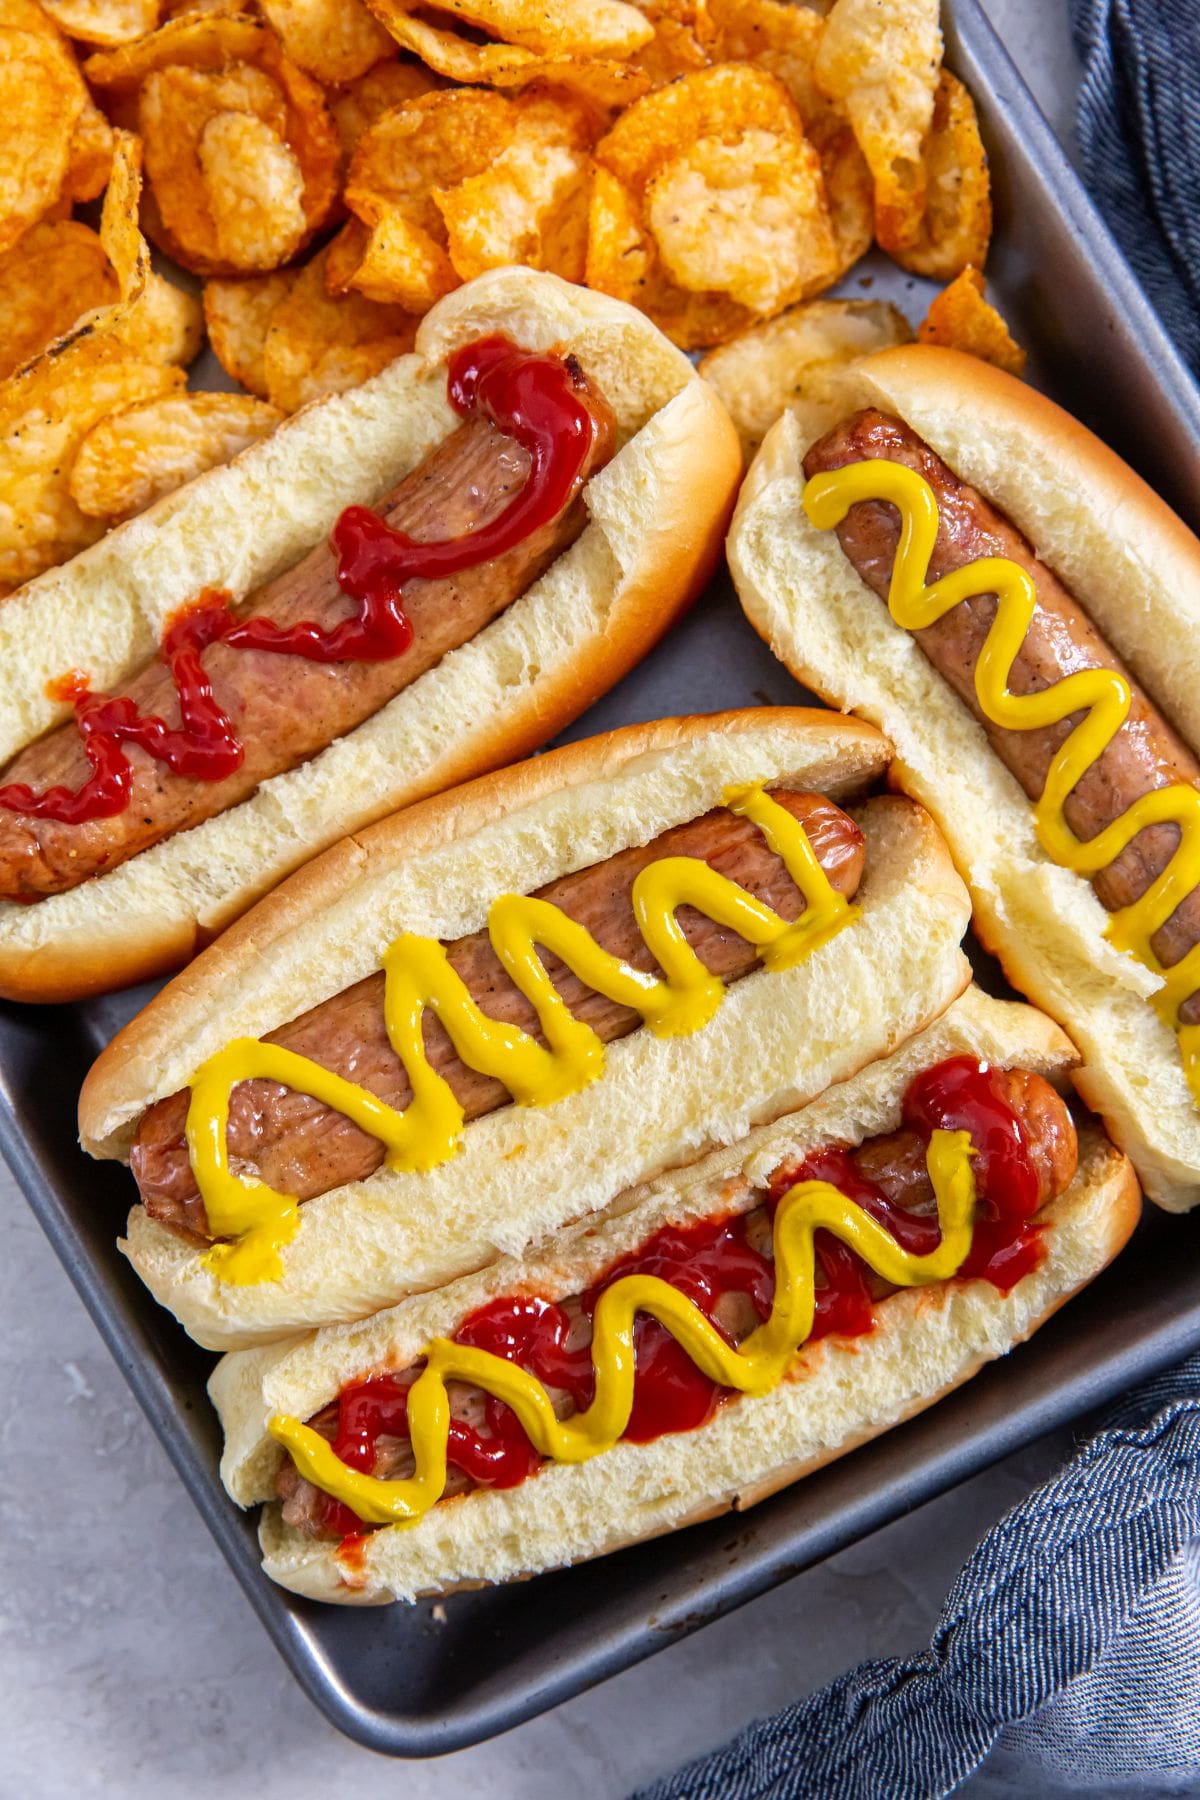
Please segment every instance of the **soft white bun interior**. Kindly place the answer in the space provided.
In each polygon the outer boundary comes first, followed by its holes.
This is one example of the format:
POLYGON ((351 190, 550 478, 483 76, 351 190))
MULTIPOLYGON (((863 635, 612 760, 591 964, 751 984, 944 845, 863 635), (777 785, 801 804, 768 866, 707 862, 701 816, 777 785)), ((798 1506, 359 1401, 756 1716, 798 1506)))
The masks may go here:
POLYGON ((617 301, 531 271, 507 268, 484 276, 444 298, 422 321, 414 349, 362 386, 303 409, 228 465, 205 474, 12 596, 0 610, 0 761, 70 715, 47 695, 47 683, 73 669, 84 669, 97 689, 112 689, 155 654, 165 620, 205 587, 228 589, 239 603, 326 537, 344 505, 374 502, 414 468, 458 423, 446 400, 445 358, 458 344, 501 331, 531 350, 573 350, 616 410, 622 448, 586 488, 589 523, 576 543, 516 603, 360 726, 305 764, 264 782, 247 801, 70 892, 27 906, 0 903, 0 994, 48 1000, 102 991, 178 964, 289 871, 350 830, 542 744, 632 666, 686 605, 711 566, 741 467, 741 450, 723 407, 689 363, 643 315, 617 301))
MULTIPOLYGON (((373 1533, 366 1547, 361 1586, 348 1587, 331 1547, 283 1527, 275 1505, 265 1513, 261 1534, 267 1572, 284 1585, 325 1600, 368 1603, 482 1581, 499 1581, 585 1558, 734 1506, 746 1506, 925 1406, 1023 1338, 1114 1255, 1137 1221, 1138 1195, 1129 1165, 1093 1127, 1082 1136, 1080 1170, 1071 1188, 1050 1210, 1046 1261, 1004 1298, 982 1280, 902 1293, 882 1303, 877 1328, 863 1340, 827 1340, 798 1355, 787 1383, 763 1399, 735 1401, 703 1429, 641 1445, 623 1444, 582 1466, 547 1465, 531 1480, 510 1492, 479 1491, 436 1507, 414 1529, 373 1533)), ((748 1193, 782 1162, 827 1142, 855 1142, 898 1126, 903 1092, 915 1072, 963 1050, 1005 1066, 1023 1066, 1061 1082, 1075 1057, 1069 1042, 1044 1016, 1023 1005, 992 1000, 973 987, 925 1031, 799 1111, 621 1197, 604 1222, 566 1232, 522 1261, 509 1260, 358 1324, 327 1329, 301 1342, 225 1356, 209 1387, 227 1437, 221 1475, 242 1506, 271 1499, 281 1453, 265 1426, 276 1411, 309 1418, 354 1379, 411 1365, 434 1335, 447 1333, 481 1303, 515 1289, 558 1299, 576 1292, 668 1222, 689 1222, 753 1200, 748 1193)))
MULTIPOLYGON (((1176 1039, 1148 1003, 1158 979, 1103 937, 1108 916, 1086 880, 1052 863, 1036 841, 1032 804, 987 744, 984 731, 848 562, 834 533, 814 530, 802 511, 804 436, 795 418, 785 414, 767 435, 742 490, 727 548, 739 595, 750 620, 793 673, 831 703, 877 722, 896 745, 893 779, 938 818, 972 894, 978 935, 999 955, 1012 982, 1065 1025, 1084 1056, 1076 1085, 1138 1167, 1146 1192, 1171 1211, 1191 1207, 1200 1191, 1200 1113, 1186 1085, 1176 1039)), ((902 417, 961 475, 1011 517, 1073 593, 1183 736, 1200 745, 1200 544, 1136 476, 1078 423, 1010 376, 952 351, 909 346, 884 352, 862 364, 860 399, 902 417)))
MULTIPOLYGON (((970 974, 959 947, 969 902, 929 816, 905 800, 881 798, 860 811, 868 843, 859 917, 799 966, 786 972, 756 971, 731 986, 712 1023, 690 1037, 658 1038, 643 1029, 608 1047, 603 1078, 549 1108, 503 1108, 467 1125, 457 1157, 425 1174, 378 1173, 306 1203, 279 1282, 245 1288, 219 1283, 196 1248, 134 1209, 126 1251, 154 1293, 206 1346, 229 1349, 358 1316, 477 1268, 609 1203, 625 1187, 796 1106, 920 1029, 961 991, 970 974)), ((754 781, 839 795, 859 790, 883 769, 888 747, 869 727, 805 709, 759 710, 628 728, 501 772, 382 824, 303 870, 172 983, 106 1052, 85 1086, 80 1117, 88 1147, 114 1155, 149 1102, 186 1085, 201 1061, 236 1035, 259 1035, 379 967, 385 946, 403 929, 450 940, 483 927, 491 898, 500 891, 530 892, 565 872, 590 865, 717 806, 728 784, 754 781)))

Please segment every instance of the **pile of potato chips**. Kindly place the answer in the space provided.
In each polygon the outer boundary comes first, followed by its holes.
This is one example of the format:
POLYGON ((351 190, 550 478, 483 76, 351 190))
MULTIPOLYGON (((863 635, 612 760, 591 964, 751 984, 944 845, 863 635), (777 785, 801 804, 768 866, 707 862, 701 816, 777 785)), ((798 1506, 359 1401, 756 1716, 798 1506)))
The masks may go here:
POLYGON ((0 181, 0 406, 8 426, 0 453, 0 593, 54 564, 203 469, 225 460, 304 403, 361 382, 411 345, 419 318, 441 297, 486 269, 519 262, 631 301, 685 349, 721 347, 702 366, 729 398, 749 446, 765 430, 768 385, 830 398, 833 370, 909 332, 899 313, 873 302, 817 301, 875 241, 909 271, 952 283, 921 332, 1014 366, 1020 354, 982 294, 991 218, 986 161, 970 95, 943 67, 937 0, 554 0, 91 0, 0 0, 0 78, 7 153, 0 181), (205 335, 242 394, 185 392, 185 373, 205 335), (185 274, 175 282, 151 270, 146 239, 185 274), (98 232, 71 212, 106 194, 98 232))

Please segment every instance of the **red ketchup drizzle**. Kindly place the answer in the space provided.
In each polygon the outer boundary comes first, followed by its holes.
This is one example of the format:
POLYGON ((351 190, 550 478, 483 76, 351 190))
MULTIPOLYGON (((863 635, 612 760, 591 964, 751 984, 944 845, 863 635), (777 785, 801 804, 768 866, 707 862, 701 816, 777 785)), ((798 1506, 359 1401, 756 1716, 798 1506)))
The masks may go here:
POLYGON ((215 699, 199 653, 225 634, 229 619, 229 594, 207 589, 194 604, 174 616, 163 636, 160 655, 170 670, 179 700, 182 725, 175 729, 155 715, 140 715, 134 700, 90 693, 85 676, 74 675, 51 687, 51 697, 73 702, 82 747, 93 771, 78 791, 57 785, 37 795, 23 782, 0 787, 0 807, 73 825, 118 814, 130 803, 134 770, 122 746, 135 743, 178 774, 216 782, 237 771, 244 753, 227 717, 215 699))
POLYGON ((407 650, 413 633, 401 603, 405 580, 443 578, 496 558, 521 543, 560 513, 572 496, 593 441, 596 423, 581 399, 571 367, 559 358, 530 355, 496 334, 458 349, 449 362, 448 398, 460 417, 479 412, 528 452, 532 467, 519 493, 492 522, 459 538, 419 543, 363 506, 345 508, 331 534, 340 588, 360 605, 358 615, 329 629, 304 621, 282 630, 269 620, 249 619, 233 627, 226 641, 242 647, 293 654, 326 663, 386 660, 407 650))
MULTIPOLYGON (((1022 1122, 997 1092, 988 1066, 960 1055, 916 1076, 903 1101, 904 1123, 927 1140, 935 1129, 967 1130, 977 1153, 973 1165, 979 1200, 973 1244, 960 1276, 985 1278, 1004 1293, 1042 1260, 1043 1248, 1033 1216, 1038 1204, 1038 1182, 1022 1122)), ((628 1274, 657 1275, 686 1295, 711 1319, 723 1294, 746 1294, 760 1319, 770 1316, 775 1284, 773 1261, 748 1243, 747 1215, 663 1228, 642 1248, 617 1262, 582 1297, 582 1313, 590 1318, 604 1289, 628 1274)), ((549 1387, 564 1389, 580 1411, 593 1399, 593 1372, 589 1347, 570 1347, 571 1318, 563 1307, 534 1295, 497 1298, 470 1316, 455 1334, 455 1341, 483 1349, 520 1365, 549 1387)), ((651 1317, 635 1320, 636 1394, 624 1437, 638 1443, 707 1423, 729 1392, 700 1372, 667 1330, 651 1317)), ((924 1255, 940 1241, 936 1216, 914 1214, 896 1205, 858 1169, 850 1149, 829 1146, 777 1171, 764 1198, 771 1209, 799 1180, 826 1180, 885 1226, 906 1251, 924 1255)), ((535 1471, 541 1460, 510 1408, 488 1396, 485 1434, 457 1419, 452 1424, 447 1459, 482 1484, 510 1488, 535 1471)), ((825 1285, 818 1287, 810 1342, 831 1334, 852 1337, 870 1332, 875 1320, 865 1264, 829 1232, 820 1231, 813 1242, 825 1285)), ((406 1389, 390 1376, 348 1388, 341 1397, 335 1451, 348 1465, 371 1473, 378 1435, 405 1435, 406 1389)), ((330 1530, 355 1534, 361 1524, 349 1508, 330 1499, 325 1518, 330 1530)))
POLYGON ((0 787, 0 808, 71 824, 117 815, 131 802, 133 771, 122 745, 136 744, 177 774, 208 781, 221 780, 239 768, 244 750, 214 698, 199 652, 218 639, 238 648, 294 655, 322 663, 388 660, 406 651, 413 633, 401 601, 404 581, 445 577, 486 562, 513 548, 558 515, 572 497, 593 442, 596 421, 580 397, 581 378, 570 360, 524 352, 496 334, 460 348, 449 361, 448 398, 459 416, 480 412, 530 454, 530 474, 518 494, 491 523, 458 538, 418 543, 363 506, 346 507, 331 532, 339 586, 358 606, 358 613, 328 629, 308 620, 283 628, 266 619, 232 620, 228 595, 209 590, 172 621, 162 640, 161 656, 169 664, 179 697, 182 728, 170 728, 158 717, 142 717, 132 699, 91 694, 85 676, 73 675, 58 684, 54 697, 73 701, 80 738, 93 772, 78 791, 56 786, 39 795, 23 782, 0 787))

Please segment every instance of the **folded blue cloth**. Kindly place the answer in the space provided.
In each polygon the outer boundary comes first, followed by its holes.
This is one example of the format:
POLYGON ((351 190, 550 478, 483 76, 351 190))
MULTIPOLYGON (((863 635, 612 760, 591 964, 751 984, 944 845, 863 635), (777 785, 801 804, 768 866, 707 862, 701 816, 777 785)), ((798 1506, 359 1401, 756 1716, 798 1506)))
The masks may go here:
POLYGON ((1091 1796, 1112 1791, 1197 1792, 1200 1787, 1200 1355, 1125 1398, 1063 1472, 997 1523, 965 1565, 946 1603, 928 1650, 912 1658, 866 1662, 804 1701, 750 1727, 723 1749, 643 1791, 640 1800, 922 1800, 951 1793, 1000 1741, 1021 1755, 1023 1784, 1035 1768, 1045 1777, 1022 1791, 1041 1794, 1060 1784, 1091 1796))
MULTIPOLYGON (((750 1727, 725 1748, 645 1790, 638 1800, 922 1800, 952 1792, 998 1747, 1003 1761, 1020 1765, 1013 1792, 1200 1794, 1200 1359, 1199 1355, 1125 1399, 1065 1471, 999 1522, 968 1561, 950 1595, 928 1650, 913 1658, 864 1663, 807 1700, 750 1727)), ((1076 117, 1086 180, 1115 237, 1192 368, 1200 375, 1200 0, 1070 0, 1073 31, 1085 67, 1076 117)))
POLYGON ((1200 4, 1195 0, 1070 0, 1075 42, 1084 65, 1076 122, 1085 176, 1092 195, 1142 284, 1193 370, 1200 375, 1200 4))

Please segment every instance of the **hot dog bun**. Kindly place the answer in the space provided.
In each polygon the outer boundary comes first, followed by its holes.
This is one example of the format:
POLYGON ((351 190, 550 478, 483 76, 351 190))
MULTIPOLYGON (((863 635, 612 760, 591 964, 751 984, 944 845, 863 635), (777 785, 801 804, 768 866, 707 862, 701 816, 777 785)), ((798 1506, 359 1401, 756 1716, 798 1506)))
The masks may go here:
MULTIPOLYGON (((467 1125, 458 1155, 424 1174, 378 1173, 307 1202, 278 1281, 238 1287, 215 1279, 194 1246, 134 1208, 125 1250, 152 1291, 206 1347, 237 1348, 372 1311, 482 1266, 610 1202, 623 1188, 801 1104, 922 1028, 960 993, 970 974, 959 947, 968 901, 933 822, 909 801, 870 799, 858 814, 868 839, 859 917, 792 970, 751 973, 731 987, 711 1023, 690 1036, 662 1038, 642 1029, 608 1047, 602 1078, 551 1107, 505 1107, 467 1125)), ((84 1146, 102 1157, 125 1154, 140 1115, 154 1100, 187 1086, 201 1062, 236 1036, 265 1033, 378 968, 384 948, 403 929, 449 940, 483 925, 491 899, 506 890, 524 893, 707 812, 730 783, 794 784, 836 798, 859 793, 885 769, 890 749, 874 728, 811 709, 762 709, 634 726, 569 746, 427 801, 334 848, 280 887, 170 984, 111 1044, 87 1078, 79 1109, 84 1146)))
MULTIPOLYGON (((584 1465, 546 1463, 533 1478, 508 1491, 481 1489, 434 1507, 415 1527, 374 1532, 365 1542, 360 1573, 345 1569, 328 1544, 284 1527, 276 1505, 267 1505, 260 1531, 266 1572, 289 1589, 327 1601, 367 1604, 519 1576, 586 1558, 759 1500, 922 1409, 1025 1338, 1119 1251, 1136 1224, 1140 1199, 1131 1166, 1094 1124, 1083 1126, 1077 1177, 1047 1213, 1047 1256, 1005 1297, 984 1280, 961 1280, 893 1294, 878 1306, 875 1330, 856 1340, 826 1339, 799 1353, 784 1384, 763 1398, 739 1398, 698 1429, 643 1444, 624 1442, 584 1465)), ((631 1192, 602 1224, 577 1227, 525 1259, 511 1259, 358 1324, 326 1329, 305 1341, 226 1356, 208 1384, 227 1438, 221 1473, 229 1493, 243 1507, 272 1499, 281 1451, 265 1430, 274 1412, 309 1418, 348 1384, 383 1368, 403 1369, 477 1307, 502 1294, 525 1290, 551 1299, 576 1292, 667 1223, 703 1219, 720 1210, 733 1180, 761 1181, 783 1161, 828 1142, 851 1143, 897 1127, 903 1090, 916 1072, 964 1050, 999 1065, 1028 1068, 1062 1082, 1075 1056, 1065 1036, 1034 1008, 990 999, 973 987, 925 1031, 797 1112, 631 1192)))
MULTIPOLYGON (((807 442, 795 418, 785 413, 766 437, 742 490, 728 546, 735 583, 749 619, 792 672, 831 703, 877 722, 896 746, 893 780, 938 818, 972 894, 977 933, 1001 960, 1011 981, 1064 1025, 1082 1053, 1077 1088, 1135 1162, 1147 1193, 1169 1210, 1186 1210, 1200 1197, 1200 1112, 1186 1084, 1176 1039, 1147 1002, 1159 983, 1140 963, 1114 949, 1103 935, 1109 917, 1086 879, 1052 863, 1037 841, 1032 804, 989 746, 983 729, 851 566, 833 533, 814 530, 801 509, 807 442)), ((1200 748, 1200 543, 1143 481, 1074 419, 1009 375, 952 350, 916 346, 891 349, 864 361, 847 415, 867 404, 903 418, 961 477, 979 489, 1023 531, 1045 563, 1061 578, 1185 742, 1200 748)))
POLYGON ((519 601, 360 726, 303 765, 264 782, 250 799, 72 891, 30 905, 0 904, 0 996, 25 1000, 63 1000, 108 990, 176 967, 291 870, 345 834, 429 794, 531 751, 565 725, 639 660, 686 607, 713 568, 742 464, 736 435, 721 404, 656 327, 630 307, 547 275, 513 268, 484 275, 435 305, 419 327, 415 349, 359 388, 307 407, 227 465, 204 475, 13 595, 0 610, 0 761, 70 715, 46 694, 46 683, 82 668, 97 689, 112 689, 155 654, 165 619, 206 587, 228 589, 238 601, 296 562, 328 533, 345 505, 377 499, 419 463, 458 423, 445 398, 445 360, 456 347, 486 333, 504 332, 529 350, 573 350, 615 410, 622 448, 585 490, 591 520, 581 537, 519 601))

